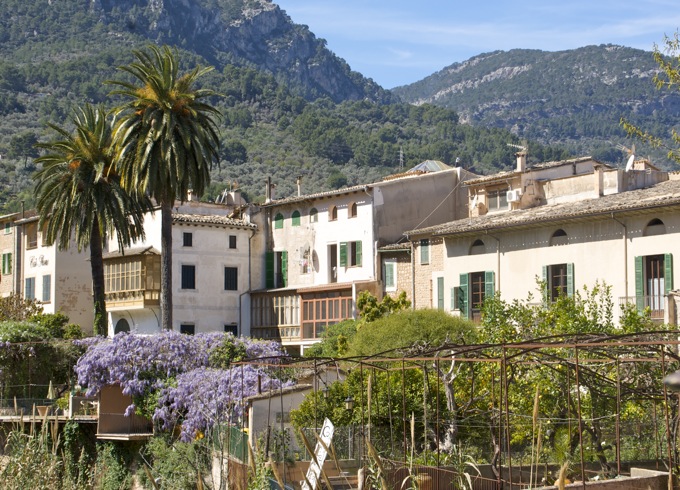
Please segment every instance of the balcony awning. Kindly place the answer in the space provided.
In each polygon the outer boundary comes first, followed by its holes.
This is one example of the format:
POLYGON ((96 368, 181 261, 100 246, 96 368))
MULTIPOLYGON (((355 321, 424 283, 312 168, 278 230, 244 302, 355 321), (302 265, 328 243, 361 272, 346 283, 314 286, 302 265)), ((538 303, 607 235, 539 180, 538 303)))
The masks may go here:
POLYGON ((142 255, 161 255, 160 251, 151 246, 146 247, 141 247, 125 249, 121 251, 116 251, 103 254, 102 258, 105 260, 110 259, 126 257, 142 255))

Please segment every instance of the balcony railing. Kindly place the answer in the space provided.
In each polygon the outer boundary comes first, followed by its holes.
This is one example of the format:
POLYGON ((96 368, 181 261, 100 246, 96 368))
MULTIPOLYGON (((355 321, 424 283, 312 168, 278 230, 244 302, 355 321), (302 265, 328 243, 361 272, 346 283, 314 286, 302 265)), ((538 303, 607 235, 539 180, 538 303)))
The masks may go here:
POLYGON ((251 335, 256 338, 277 340, 282 342, 289 341, 294 341, 301 340, 300 329, 300 325, 281 325, 283 326, 259 327, 251 327, 251 335))
POLYGON ((142 439, 150 437, 153 433, 153 426, 150 420, 135 414, 129 416, 119 413, 101 413, 100 411, 98 420, 97 439, 108 439, 125 440, 142 439))
POLYGON ((653 296, 628 296, 619 298, 619 303, 621 306, 628 305, 633 305, 640 311, 644 311, 649 310, 651 319, 663 322, 666 308, 666 300, 665 296, 655 295, 653 296))

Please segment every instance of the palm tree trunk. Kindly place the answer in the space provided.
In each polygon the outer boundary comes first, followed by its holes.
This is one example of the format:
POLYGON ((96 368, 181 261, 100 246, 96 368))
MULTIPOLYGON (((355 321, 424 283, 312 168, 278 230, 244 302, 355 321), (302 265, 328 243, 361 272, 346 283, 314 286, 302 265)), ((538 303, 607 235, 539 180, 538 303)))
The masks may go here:
POLYGON ((160 297, 161 319, 162 329, 167 330, 173 330, 172 281, 172 203, 161 203, 161 293, 160 297))
POLYGON ((90 256, 93 291, 94 315, 94 323, 93 327, 95 335, 107 335, 108 325, 108 321, 106 313, 105 298, 104 271, 102 254, 103 246, 97 216, 93 220, 89 247, 90 245, 90 256))

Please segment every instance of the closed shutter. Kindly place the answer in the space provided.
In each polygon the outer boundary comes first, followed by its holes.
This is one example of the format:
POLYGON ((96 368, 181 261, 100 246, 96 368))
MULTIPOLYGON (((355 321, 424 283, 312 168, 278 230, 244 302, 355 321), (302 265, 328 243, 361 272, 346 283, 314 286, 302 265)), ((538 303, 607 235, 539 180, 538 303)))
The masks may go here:
POLYGON ((437 280, 437 305, 438 309, 443 310, 444 308, 444 278, 442 277, 438 277, 437 280))
POLYGON ((673 271, 672 254, 668 253, 669 254, 664 254, 664 274, 665 294, 668 294, 673 288, 673 271))
POLYGON ((450 291, 451 296, 450 301, 450 308, 452 311, 456 309, 457 309, 458 305, 457 296, 457 287, 453 287, 450 291))
POLYGON ((634 258, 635 268, 635 288, 636 306, 639 312, 643 312, 645 307, 644 288, 644 256, 638 256, 634 258))
POLYGON ((551 301, 550 292, 550 285, 549 274, 550 266, 542 266, 542 276, 543 294, 544 302, 547 303, 551 301))
POLYGON ((459 278, 458 299, 458 306, 462 316, 469 319, 469 298, 468 294, 469 290, 469 277, 467 273, 465 274, 460 274, 459 278))
POLYGON ((430 247, 429 240, 430 239, 424 239, 420 241, 420 263, 423 264, 429 264, 430 247))
POLYGON ((574 263, 567 263, 567 284, 566 293, 569 298, 574 296, 574 263))
POLYGON ((340 245, 340 266, 343 267, 347 267, 347 249, 348 245, 347 242, 341 242, 340 245))
POLYGON ((356 266, 361 266, 362 264, 362 242, 357 240, 356 245, 356 266))
POLYGON ((283 283, 283 287, 287 287, 288 283, 287 272, 288 260, 287 251, 282 251, 281 254, 281 276, 283 283))
POLYGON ((266 254, 266 288, 274 288, 274 278, 275 266, 274 268, 275 260, 275 256, 273 251, 267 251, 266 254))
POLYGON ((386 263, 384 264, 385 270, 385 287, 388 288, 392 288, 395 286, 394 275, 394 267, 395 267, 393 263, 386 263))
POLYGON ((491 298, 495 295, 495 271, 485 271, 485 284, 484 299, 491 298))

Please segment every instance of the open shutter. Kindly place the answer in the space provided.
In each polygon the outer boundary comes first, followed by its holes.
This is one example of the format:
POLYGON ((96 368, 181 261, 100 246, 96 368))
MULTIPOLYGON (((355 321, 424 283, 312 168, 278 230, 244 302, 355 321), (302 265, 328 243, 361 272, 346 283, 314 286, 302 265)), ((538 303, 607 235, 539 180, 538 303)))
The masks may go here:
POLYGON ((542 266, 542 271, 543 297, 545 302, 547 303, 551 300, 550 296, 549 273, 549 266, 542 266))
POLYGON ((437 305, 438 309, 443 310, 444 308, 444 277, 438 277, 437 280, 437 305))
POLYGON ((668 253, 669 254, 664 254, 664 276, 665 290, 665 294, 668 294, 673 288, 673 271, 672 254, 668 253))
POLYGON ((281 254, 281 275, 283 283, 283 287, 286 287, 288 284, 287 274, 288 256, 287 251, 282 251, 281 254))
POLYGON ((362 263, 362 241, 357 241, 356 244, 356 265, 361 267, 362 263))
POLYGON ((275 259, 274 252, 268 251, 266 254, 266 288, 270 289, 275 287, 274 284, 274 269, 275 259))
POLYGON ((645 307, 644 288, 644 274, 643 261, 644 257, 640 256, 636 256, 634 260, 635 266, 635 288, 636 306, 639 312, 643 311, 645 307))
POLYGON ((340 266, 343 267, 347 267, 347 249, 348 245, 347 242, 341 242, 340 245, 340 266))
POLYGON ((574 263, 567 263, 567 288, 566 293, 568 297, 574 297, 574 263))
POLYGON ((495 295, 495 271, 485 271, 485 286, 484 299, 491 298, 495 295))
POLYGON ((468 295, 469 287, 469 277, 467 273, 465 274, 460 274, 459 278, 458 299, 458 305, 461 312, 461 316, 465 318, 469 318, 469 307, 468 309, 469 301, 468 295))
POLYGON ((450 300, 450 308, 452 311, 457 309, 458 305, 457 297, 458 289, 460 288, 454 287, 450 290, 451 297, 450 300))

